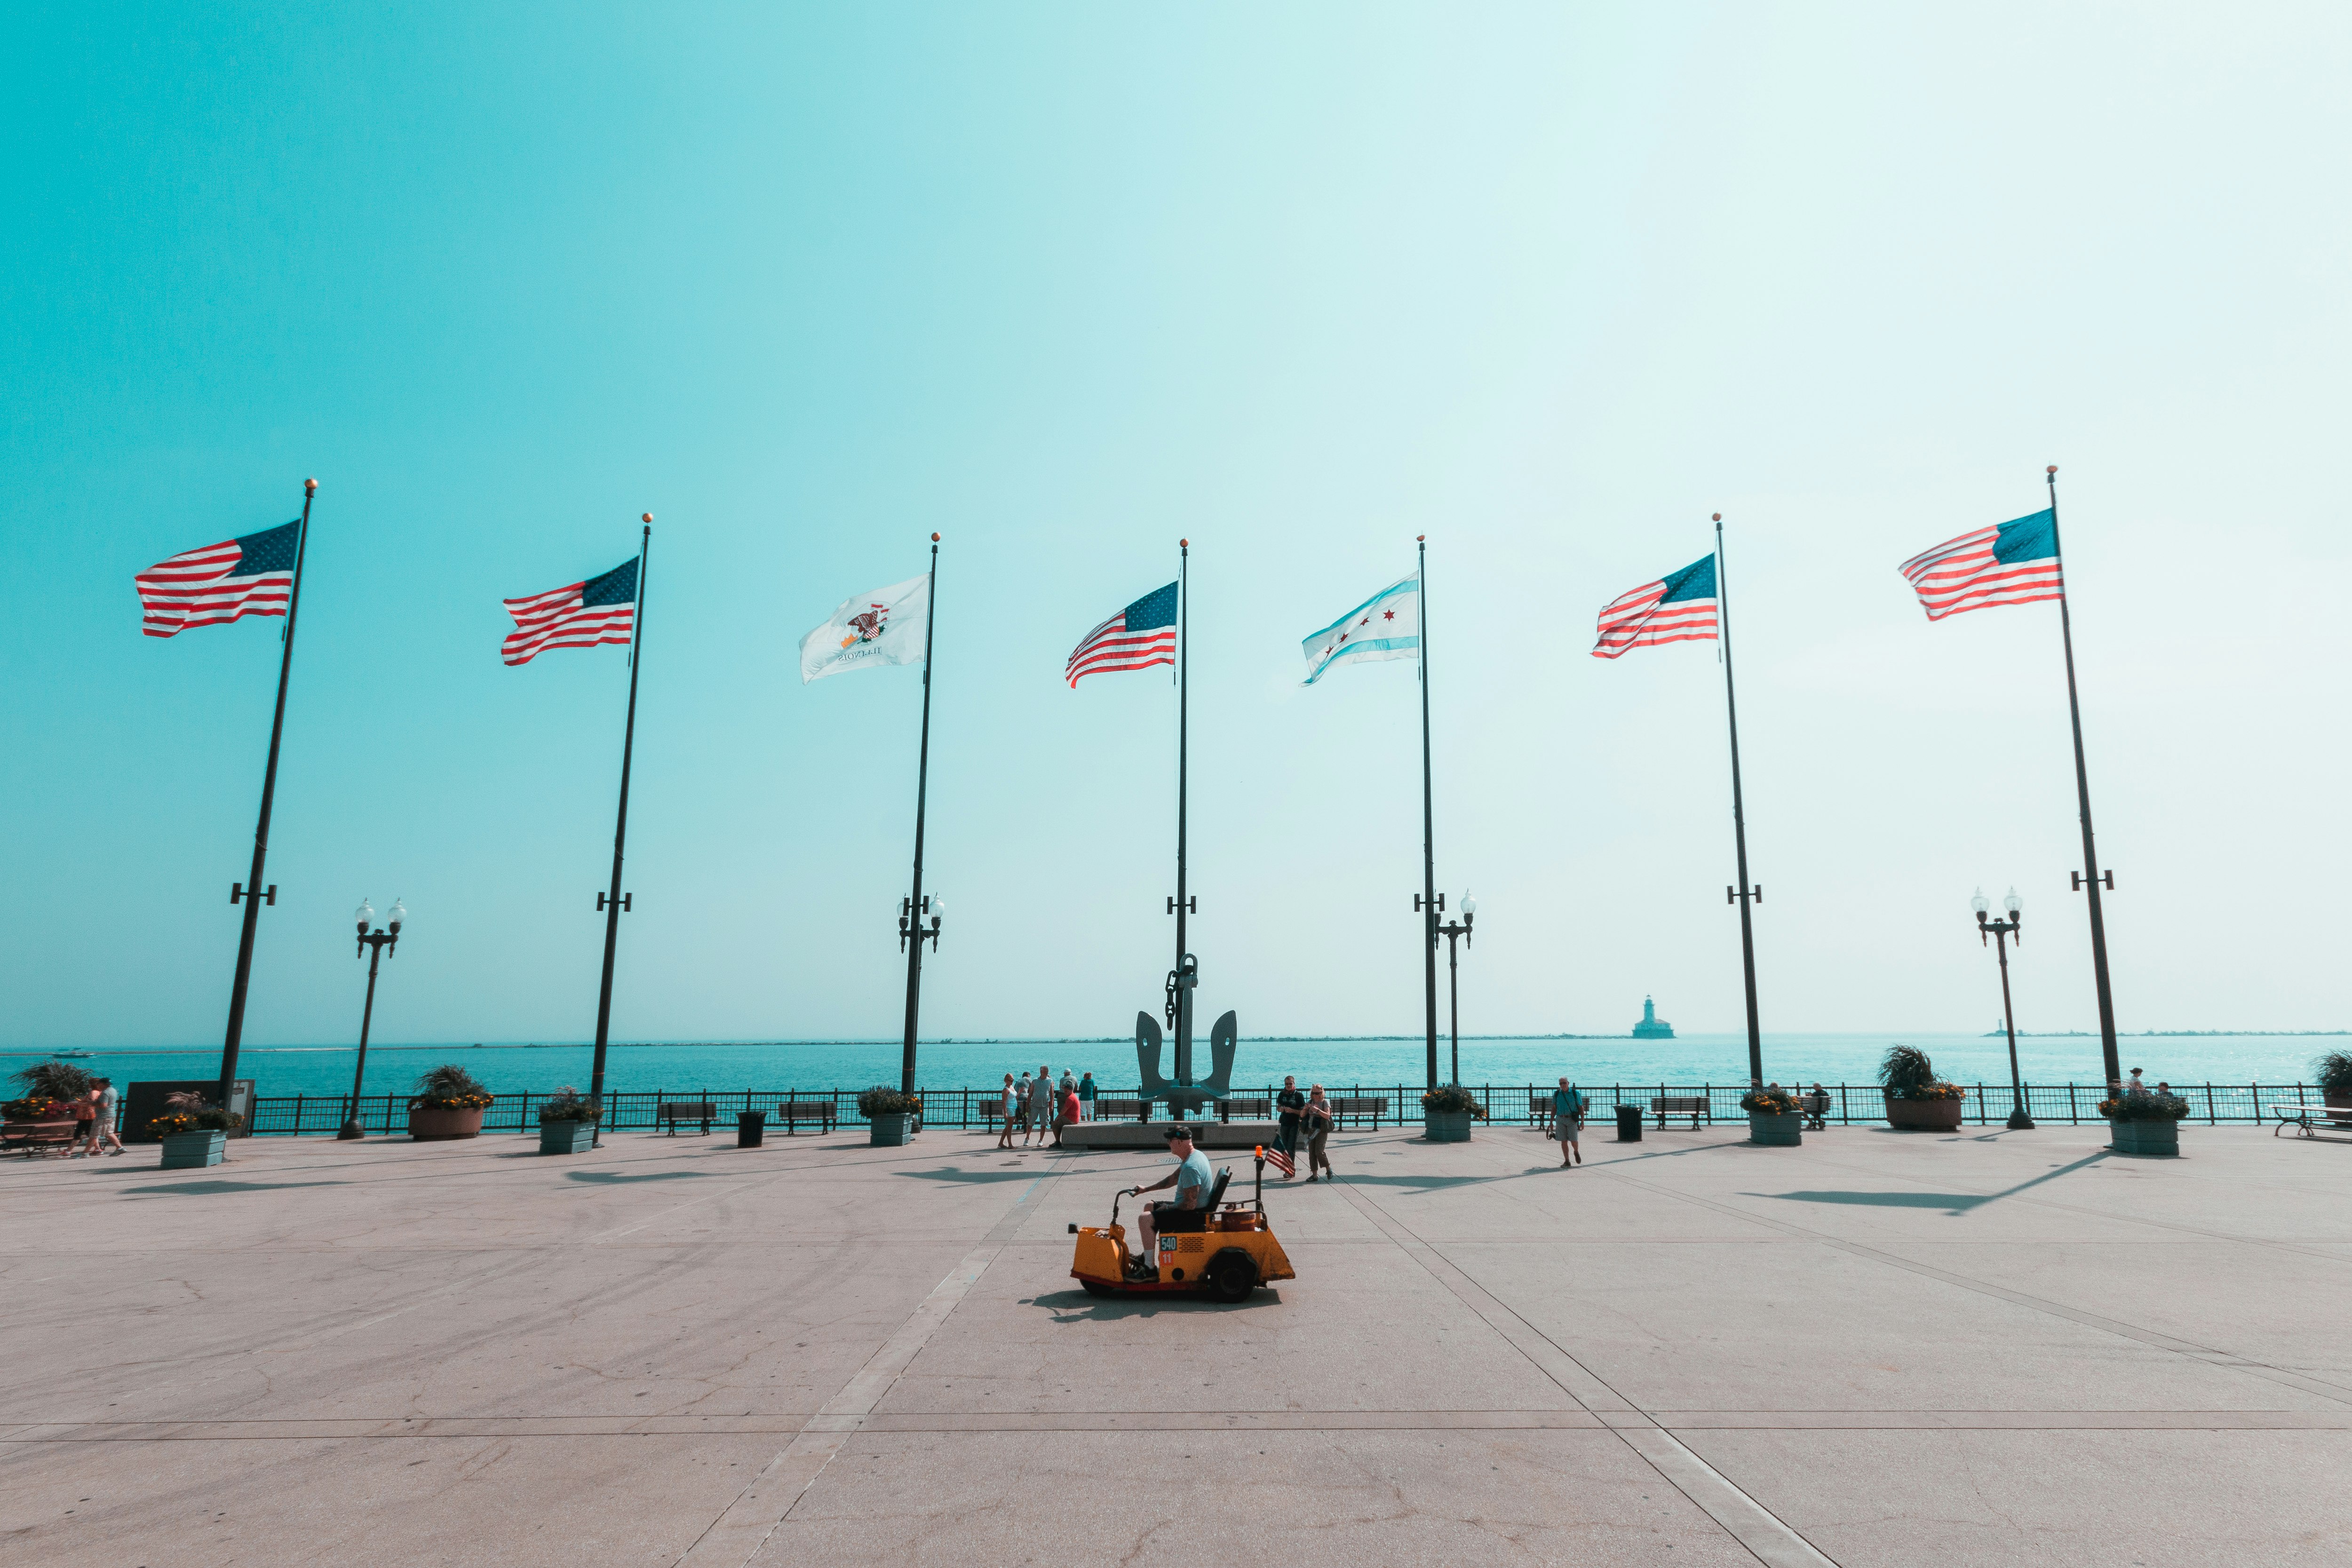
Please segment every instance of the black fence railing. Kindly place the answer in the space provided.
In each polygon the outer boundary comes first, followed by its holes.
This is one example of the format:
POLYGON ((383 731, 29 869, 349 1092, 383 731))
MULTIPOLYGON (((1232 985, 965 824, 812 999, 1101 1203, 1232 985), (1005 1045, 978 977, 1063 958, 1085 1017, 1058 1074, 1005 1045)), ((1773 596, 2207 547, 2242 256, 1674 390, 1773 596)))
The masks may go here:
MULTIPOLYGON (((730 1127, 742 1110, 765 1111, 773 1135, 821 1124, 805 1115, 812 1103, 830 1103, 835 1126, 864 1126, 854 1089, 715 1090, 681 1089, 607 1094, 604 1125, 610 1130, 668 1128, 658 1114, 665 1104, 708 1104, 713 1129, 730 1127), (803 1110, 789 1130, 778 1109, 787 1101, 803 1110)), ((2320 1103, 2322 1090, 2305 1084, 2206 1083, 2174 1088, 2190 1107, 2190 1120, 2211 1123, 2263 1121, 2277 1107, 2320 1103)), ((1606 1121, 1619 1104, 1637 1106, 1654 1121, 1656 1100, 1701 1101, 1706 1120, 1738 1121, 1746 1084, 1659 1084, 1581 1085, 1591 1122, 1606 1121)), ((252 1131, 262 1135, 334 1133, 352 1107, 348 1096, 257 1096, 252 1131)), ((1420 1085, 1325 1085, 1327 1096, 1342 1106, 1344 1126, 1419 1121, 1420 1085)), ((1002 1092, 986 1089, 922 1089, 924 1126, 994 1131, 1002 1092)), ((2026 1085, 2026 1110, 2037 1121, 2096 1122, 2103 1092, 2095 1085, 2026 1085)), ((1549 1118, 1552 1086, 1466 1086, 1485 1107, 1489 1123, 1532 1126, 1549 1118)), ((1884 1096, 1877 1085, 1822 1085, 1829 1099, 1827 1121, 1865 1125, 1885 1121, 1884 1096)), ((483 1120, 484 1131, 534 1132, 544 1093, 496 1095, 483 1120)), ((2004 1122, 2014 1105, 2009 1084, 1965 1084, 1964 1124, 2004 1122)), ((355 1109, 363 1131, 376 1135, 405 1131, 409 1095, 362 1096, 355 1109)), ((1087 1114, 1118 1103, 1124 1120, 1167 1120, 1165 1101, 1147 1100, 1139 1089, 1102 1088, 1087 1114)), ((1271 1103, 1274 1089, 1244 1089, 1195 1114, 1202 1120, 1262 1115, 1254 1100, 1271 1103)), ((680 1130, 698 1132, 700 1119, 688 1118, 680 1130)), ((1812 1085, 1790 1085, 1801 1094, 1812 1085)))

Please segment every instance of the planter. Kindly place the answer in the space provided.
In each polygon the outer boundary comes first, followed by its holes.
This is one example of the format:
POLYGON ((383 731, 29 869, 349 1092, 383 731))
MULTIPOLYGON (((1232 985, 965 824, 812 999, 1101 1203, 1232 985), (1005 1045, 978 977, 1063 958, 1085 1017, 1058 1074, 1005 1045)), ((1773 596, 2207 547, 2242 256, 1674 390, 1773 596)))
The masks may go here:
POLYGON ((2352 1088, 2339 1089, 2325 1089, 2323 1092, 2324 1105, 2333 1109, 2352 1109, 2352 1088))
POLYGON ((593 1148, 597 1123, 591 1121, 541 1121, 539 1152, 542 1154, 568 1154, 584 1152, 593 1148))
POLYGON ((914 1118, 911 1112, 885 1112, 873 1115, 869 1120, 869 1144, 876 1146, 898 1146, 909 1142, 914 1118))
POLYGON ((1466 1142, 1470 1140, 1473 1117, 1470 1111, 1424 1110, 1425 1137, 1428 1142, 1466 1142))
POLYGON ((484 1118, 483 1108, 445 1109, 414 1106, 408 1111, 408 1131, 413 1140, 432 1141, 474 1138, 479 1134, 484 1118))
POLYGON ((1779 1146, 1801 1145, 1803 1116, 1800 1113, 1772 1114, 1751 1111, 1748 1115, 1751 1142, 1759 1144, 1779 1146))
POLYGON ((1898 1130, 1949 1132, 1958 1131, 1966 1106, 1965 1100, 1957 1098, 1941 1100, 1904 1100, 1888 1095, 1885 1100, 1886 1116, 1890 1124, 1898 1130))
POLYGON ((2111 1149, 2119 1153, 2147 1156, 2179 1156, 2179 1122, 2173 1119, 2152 1120, 2111 1120, 2111 1149))
POLYGON ((201 1130, 165 1136, 161 1140, 162 1156, 160 1169, 206 1168, 223 1163, 227 1132, 223 1130, 201 1130))

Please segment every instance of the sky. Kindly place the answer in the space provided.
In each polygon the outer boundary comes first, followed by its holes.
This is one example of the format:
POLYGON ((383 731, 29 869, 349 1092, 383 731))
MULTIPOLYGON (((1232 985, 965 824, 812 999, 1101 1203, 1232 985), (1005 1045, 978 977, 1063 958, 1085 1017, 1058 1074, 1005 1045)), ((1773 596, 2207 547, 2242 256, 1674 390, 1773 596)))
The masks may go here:
POLYGON ((500 663, 501 603, 618 565, 653 512, 616 1039, 895 1037, 900 1026, 921 677, 899 668, 801 683, 797 642, 842 600, 939 565, 927 867, 947 917, 923 989, 926 1036, 1122 1036, 1172 958, 1174 693, 1163 672, 1060 679, 1085 631, 1191 561, 1191 879, 1203 1018, 1234 1007, 1244 1036, 1419 1032, 1420 700, 1411 663, 1347 668, 1306 689, 1300 640, 1412 567, 1425 534, 1437 882, 1480 903, 1460 983, 1465 1032, 1623 1031, 1648 994, 1685 1031, 1741 1026, 1723 668, 1706 644, 1589 658, 1597 607, 1725 542, 1765 1030, 1979 1029, 2000 1004, 1967 900, 2018 888, 2026 922, 2012 972, 2021 1027, 2095 1028, 2057 607, 1998 608, 1929 626, 1895 567, 1928 544, 2040 509, 2055 462, 2121 1028, 2347 1027, 2343 484, 2352 18, 2338 5, 768 5, 48 6, 19 16, 0 125, 11 222, 0 227, 0 517, 17 587, 0 635, 1 1045, 200 1045, 222 1034, 280 649, 275 619, 143 638, 131 576, 166 555, 287 521, 319 479, 247 1040, 347 1042, 364 984, 348 922, 362 895, 412 910, 376 1005, 379 1040, 580 1040, 593 1034, 628 666, 617 647, 500 663))

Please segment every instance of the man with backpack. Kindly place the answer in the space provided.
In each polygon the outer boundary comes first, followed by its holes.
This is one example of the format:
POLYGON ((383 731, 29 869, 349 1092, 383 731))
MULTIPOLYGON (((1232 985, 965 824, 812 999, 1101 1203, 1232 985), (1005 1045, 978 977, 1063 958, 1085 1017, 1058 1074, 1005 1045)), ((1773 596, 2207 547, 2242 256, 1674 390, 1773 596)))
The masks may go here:
POLYGON ((1563 1149, 1563 1169, 1581 1161, 1579 1135, 1586 1106, 1585 1098, 1572 1086, 1569 1078, 1562 1076, 1552 1097, 1554 1134, 1563 1149))

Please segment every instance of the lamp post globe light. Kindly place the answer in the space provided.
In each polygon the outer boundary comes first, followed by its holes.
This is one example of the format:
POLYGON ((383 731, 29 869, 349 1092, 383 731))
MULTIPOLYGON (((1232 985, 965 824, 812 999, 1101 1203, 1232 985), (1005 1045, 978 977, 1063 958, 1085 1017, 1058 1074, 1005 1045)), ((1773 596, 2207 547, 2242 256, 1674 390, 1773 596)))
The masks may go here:
MULTIPOLYGON (((1460 902, 1460 920, 1438 924, 1436 931, 1447 939, 1449 990, 1451 1082, 1458 1087, 1461 1082, 1459 1065, 1458 973, 1455 942, 1458 938, 1465 946, 1469 944, 1477 903, 1474 896, 1466 889, 1460 902)), ((1440 894, 1437 907, 1443 911, 1444 897, 1440 894)))
POLYGON ((2021 941, 2021 900, 2012 886, 2002 900, 2008 919, 2000 921, 1989 919, 1990 902, 1980 887, 1972 896, 1971 906, 1980 931, 1980 944, 1990 938, 1999 956, 2003 1004, 2003 1013, 2012 1079, 2013 1108, 2005 1126, 2011 1131, 2032 1130, 2035 1125, 2027 1111, 2017 1056, 2014 1023, 2007 966, 2006 945, 2009 941, 2021 941))
POLYGON ((337 1136, 342 1140, 359 1140, 364 1136, 356 1110, 362 1086, 374 992, 381 956, 386 949, 395 949, 407 912, 403 902, 396 899, 388 914, 384 928, 373 929, 376 912, 364 897, 355 914, 358 946, 354 953, 369 956, 369 969, 355 1073, 345 1121, 337 1136))

